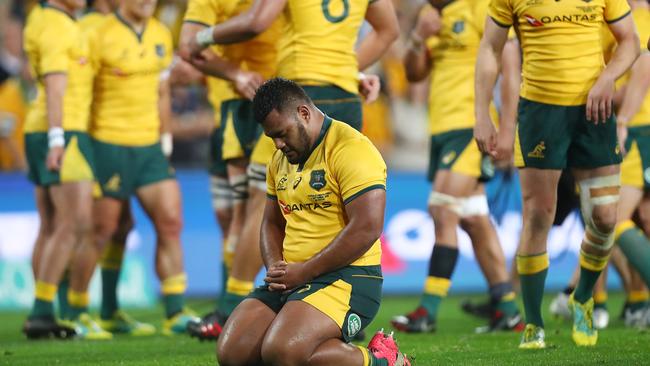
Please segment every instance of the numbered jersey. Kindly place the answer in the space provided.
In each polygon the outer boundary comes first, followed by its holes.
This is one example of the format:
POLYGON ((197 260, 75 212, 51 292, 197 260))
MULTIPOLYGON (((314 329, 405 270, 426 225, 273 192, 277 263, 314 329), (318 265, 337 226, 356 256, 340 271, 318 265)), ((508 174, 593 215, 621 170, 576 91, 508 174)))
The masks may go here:
POLYGON ((279 44, 278 75, 290 79, 303 83, 332 84, 352 93, 358 93, 358 66, 355 47, 359 30, 364 19, 367 8, 374 0, 289 0, 284 12, 284 30, 279 44))

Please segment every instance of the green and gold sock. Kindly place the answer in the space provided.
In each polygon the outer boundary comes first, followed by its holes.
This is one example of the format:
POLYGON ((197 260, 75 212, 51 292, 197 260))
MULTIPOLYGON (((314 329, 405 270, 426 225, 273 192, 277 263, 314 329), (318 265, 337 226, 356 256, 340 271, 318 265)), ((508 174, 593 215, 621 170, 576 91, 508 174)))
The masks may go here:
POLYGON ((631 221, 627 221, 617 225, 616 232, 616 241, 628 260, 632 267, 638 271, 646 284, 650 284, 650 242, 643 232, 637 228, 635 224, 631 221))
POLYGON ((243 301, 254 288, 254 283, 251 281, 242 281, 230 276, 227 281, 226 289, 223 300, 220 310, 224 315, 230 315, 237 305, 243 301))
POLYGON ((113 315, 119 308, 117 291, 118 287, 121 268, 123 260, 125 247, 121 244, 110 242, 104 252, 100 262, 101 273, 102 293, 100 312, 100 318, 106 320, 111 319, 113 315))
POLYGON ((163 296, 163 302, 165 309, 166 316, 168 319, 183 311, 184 303, 184 296, 187 286, 187 276, 184 272, 167 278, 162 281, 161 289, 163 296))
POLYGON ((60 319, 65 319, 70 309, 67 297, 67 295, 69 288, 70 281, 69 280, 69 272, 70 271, 66 270, 59 284, 57 292, 58 311, 60 319))
POLYGON ((35 287, 35 300, 32 309, 30 313, 29 318, 33 318, 54 316, 54 309, 53 302, 57 292, 57 285, 48 283, 41 281, 37 281, 35 287))
POLYGON ((429 272, 425 282, 424 291, 420 302, 420 306, 424 307, 427 311, 429 319, 433 321, 436 319, 439 306, 443 298, 447 296, 451 283, 450 279, 454 271, 458 256, 458 249, 441 243, 435 243, 429 263, 429 272))
POLYGON ((72 289, 69 289, 68 294, 68 301, 70 308, 68 314, 68 318, 71 320, 76 320, 80 314, 88 312, 89 300, 89 296, 88 292, 78 292, 72 289))
POLYGON ((541 311, 541 307, 544 291, 545 281, 549 265, 549 255, 545 252, 540 254, 530 255, 517 255, 516 260, 518 272, 520 276, 521 289, 521 293, 524 305, 526 321, 527 324, 532 324, 540 327, 544 327, 541 311))
POLYGON ((503 283, 497 284, 490 287, 489 291, 492 304, 495 304, 496 310, 501 312, 507 316, 511 316, 519 312, 516 303, 516 296, 512 286, 508 281, 503 283))

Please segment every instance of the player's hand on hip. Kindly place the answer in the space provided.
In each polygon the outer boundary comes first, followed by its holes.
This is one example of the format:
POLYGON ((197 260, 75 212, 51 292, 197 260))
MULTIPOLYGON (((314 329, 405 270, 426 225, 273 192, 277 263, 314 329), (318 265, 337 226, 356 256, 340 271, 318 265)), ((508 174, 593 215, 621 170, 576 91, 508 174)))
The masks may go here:
POLYGON ((263 77, 259 73, 249 71, 239 70, 236 75, 234 82, 236 91, 241 95, 247 99, 252 100, 254 97, 257 90, 265 81, 263 77))
POLYGON ((59 146, 53 147, 49 149, 48 154, 46 160, 46 166, 48 170, 53 171, 59 171, 61 168, 64 152, 64 147, 59 146))
POLYGON ((626 141, 628 136, 628 129, 625 123, 617 123, 617 134, 618 142, 622 157, 623 155, 624 157, 627 153, 625 146, 626 141))
POLYGON ((496 147, 497 133, 493 123, 489 118, 485 118, 487 119, 477 121, 474 127, 474 137, 478 145, 480 151, 485 154, 488 154, 494 158, 496 158, 496 147))
POLYGON ((381 86, 380 80, 378 76, 373 74, 366 74, 360 73, 359 78, 359 90, 360 94, 364 97, 365 103, 369 104, 373 102, 378 98, 381 86))
POLYGON ((613 99, 615 92, 615 80, 612 79, 605 75, 601 75, 589 92, 586 108, 586 119, 593 122, 596 124, 601 123, 605 123, 612 113, 613 99))

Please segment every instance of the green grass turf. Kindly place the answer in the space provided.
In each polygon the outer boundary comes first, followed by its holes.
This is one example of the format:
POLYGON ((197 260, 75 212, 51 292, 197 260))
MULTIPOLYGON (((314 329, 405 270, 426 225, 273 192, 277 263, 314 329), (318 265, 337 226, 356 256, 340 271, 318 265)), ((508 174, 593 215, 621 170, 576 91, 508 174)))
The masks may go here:
MULTIPOLYGON (((601 331, 598 345, 594 348, 578 348, 571 342, 570 325, 546 315, 547 349, 540 351, 521 351, 517 349, 520 335, 512 333, 479 335, 473 334, 474 327, 484 324, 483 320, 474 318, 462 313, 458 306, 465 296, 453 296, 443 302, 438 327, 438 332, 434 334, 396 336, 403 351, 415 355, 417 365, 457 364, 468 365, 527 365, 534 364, 593 365, 614 364, 631 365, 650 364, 650 333, 626 328, 618 318, 623 299, 622 295, 612 294, 608 304, 612 319, 609 330, 601 331)), ((27 341, 19 332, 25 313, 0 313, 0 365, 215 365, 214 343, 200 342, 185 336, 136 338, 119 336, 112 341, 97 342, 83 341, 27 341)), ((392 315, 411 310, 417 303, 417 297, 389 297, 384 300, 378 317, 368 329, 369 335, 377 329, 383 327, 389 328, 388 321, 392 315)), ((152 322, 159 326, 162 309, 142 309, 129 312, 140 320, 152 322)), ((189 304, 199 312, 210 311, 212 301, 193 301, 189 304)), ((543 309, 548 309, 550 296, 546 296, 543 309)), ((477 301, 483 298, 474 297, 477 301)))

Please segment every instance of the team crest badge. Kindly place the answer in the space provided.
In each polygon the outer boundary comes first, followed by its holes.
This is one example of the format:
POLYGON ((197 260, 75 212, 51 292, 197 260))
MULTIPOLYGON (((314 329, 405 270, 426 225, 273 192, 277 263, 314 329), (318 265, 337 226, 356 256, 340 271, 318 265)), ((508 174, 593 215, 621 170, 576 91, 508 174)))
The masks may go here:
POLYGON ((325 170, 320 169, 322 170, 315 170, 311 172, 310 182, 309 183, 312 188, 318 191, 325 187, 326 186, 325 171, 325 170))
POLYGON ((360 317, 356 314, 351 312, 348 316, 347 321, 347 332, 349 337, 351 338, 355 336, 361 329, 362 325, 360 317))
POLYGON ((163 44, 156 44, 155 46, 155 50, 156 54, 159 58, 163 58, 165 55, 165 49, 163 44))
POLYGON ((458 34, 463 32, 464 30, 464 22, 465 21, 461 20, 453 23, 452 29, 453 33, 454 33, 458 34))

